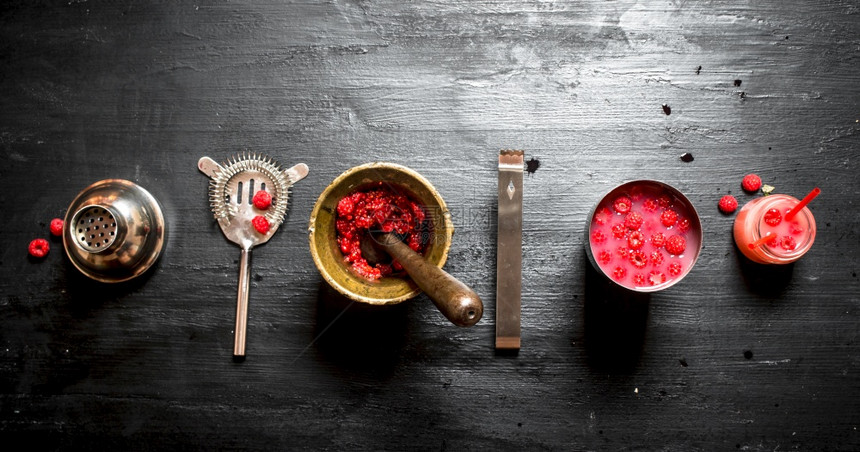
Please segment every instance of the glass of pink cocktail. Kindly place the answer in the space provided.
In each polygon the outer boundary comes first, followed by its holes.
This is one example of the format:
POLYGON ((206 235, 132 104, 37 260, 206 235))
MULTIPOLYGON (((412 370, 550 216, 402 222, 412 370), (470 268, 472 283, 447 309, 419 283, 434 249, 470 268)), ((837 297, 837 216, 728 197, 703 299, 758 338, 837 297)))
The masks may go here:
POLYGON ((698 257, 702 246, 702 230, 699 217, 691 202, 675 188, 661 182, 649 180, 638 180, 625 183, 615 188, 602 198, 591 213, 587 230, 586 252, 594 268, 615 283, 627 289, 639 292, 653 292, 665 289, 680 281, 690 271, 698 257))
MULTIPOLYGON (((796 261, 810 249, 814 241, 817 229, 814 217, 809 209, 805 205, 800 209, 794 209, 802 202, 792 196, 781 194, 777 194, 754 199, 746 204, 739 212, 734 222, 733 233, 735 241, 740 251, 753 262, 764 264, 786 264, 796 261), (797 211, 790 215, 793 210, 797 211)), ((817 189, 806 198, 810 199, 818 193, 817 189)))

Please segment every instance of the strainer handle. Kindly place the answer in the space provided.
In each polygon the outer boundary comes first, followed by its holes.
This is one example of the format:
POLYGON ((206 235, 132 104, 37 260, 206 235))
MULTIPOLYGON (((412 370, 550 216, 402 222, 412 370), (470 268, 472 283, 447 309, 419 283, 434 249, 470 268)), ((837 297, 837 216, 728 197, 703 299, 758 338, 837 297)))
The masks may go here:
POLYGON ((241 252, 236 317, 235 333, 233 357, 245 357, 245 349, 248 305, 249 296, 250 271, 250 250, 242 249, 241 252))

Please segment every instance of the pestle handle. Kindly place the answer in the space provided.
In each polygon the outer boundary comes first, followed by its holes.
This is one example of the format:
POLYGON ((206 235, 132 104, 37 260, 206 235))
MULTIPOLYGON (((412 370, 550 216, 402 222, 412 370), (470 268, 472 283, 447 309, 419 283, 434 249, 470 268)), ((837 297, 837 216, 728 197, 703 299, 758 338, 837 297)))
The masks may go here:
POLYGON ((468 327, 477 323, 483 315, 483 304, 479 296, 469 287, 440 268, 427 262, 423 257, 417 253, 391 233, 375 234, 373 240, 393 258, 397 260, 403 267, 420 289, 426 293, 440 311, 453 323, 459 326, 468 327))

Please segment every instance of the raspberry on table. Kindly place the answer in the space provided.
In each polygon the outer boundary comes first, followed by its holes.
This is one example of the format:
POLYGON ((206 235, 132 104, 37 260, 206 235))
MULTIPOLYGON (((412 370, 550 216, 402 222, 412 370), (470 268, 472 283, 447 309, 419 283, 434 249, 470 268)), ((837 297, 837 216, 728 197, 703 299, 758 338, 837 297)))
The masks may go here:
POLYGON ((682 254, 685 250, 686 246, 686 240, 682 237, 677 235, 673 235, 667 239, 665 244, 665 248, 667 252, 673 255, 678 255, 682 254))
POLYGON ((776 208, 772 208, 765 213, 763 218, 765 223, 771 226, 776 226, 780 224, 782 220, 782 215, 780 211, 776 208))
POLYGON ((42 258, 46 256, 50 250, 50 246, 48 241, 42 238, 38 238, 33 240, 29 243, 28 250, 29 254, 34 257, 38 258, 42 258))
POLYGON ((678 217, 677 213, 671 209, 665 209, 661 214, 660 219, 662 224, 666 227, 670 227, 674 225, 677 221, 678 217))
POLYGON ((252 199, 252 203, 253 203, 255 207, 261 210, 267 210, 271 206, 272 202, 272 198, 270 194, 263 190, 261 190, 256 192, 252 199))
POLYGON ((742 183, 742 187, 746 192, 754 193, 758 191, 762 186, 762 180, 758 175, 754 174, 748 174, 743 178, 742 183))
POLYGON ((625 218, 624 223, 627 228, 631 230, 635 230, 639 229, 644 221, 642 215, 637 212, 629 212, 625 218))
POLYGON ((61 236, 63 231, 64 223, 63 219, 57 218, 53 218, 50 223, 50 231, 52 235, 57 236, 61 236))
POLYGON ((252 224, 256 231, 262 234, 266 234, 269 231, 270 227, 269 221, 263 216, 257 215, 252 220, 252 224))
POLYGON ((614 202, 613 206, 617 213, 625 214, 629 212, 632 206, 632 200, 626 196, 619 196, 614 202))
POLYGON ((738 206, 737 200, 731 195, 724 195, 719 201, 718 206, 719 210, 724 213, 728 214, 732 213, 737 210, 738 206))

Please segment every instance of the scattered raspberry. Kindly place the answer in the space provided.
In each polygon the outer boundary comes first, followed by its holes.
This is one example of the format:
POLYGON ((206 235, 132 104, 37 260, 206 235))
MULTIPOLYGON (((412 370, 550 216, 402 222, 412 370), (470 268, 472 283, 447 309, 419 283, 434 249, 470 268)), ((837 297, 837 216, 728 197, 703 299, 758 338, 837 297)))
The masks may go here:
POLYGON ((748 174, 743 178, 742 183, 742 188, 746 191, 752 193, 757 192, 761 188, 762 184, 761 178, 755 174, 748 174))
POLYGON ((628 258, 630 253, 629 249, 623 246, 619 246, 616 251, 620 258, 625 260, 628 258))
POLYGON ((665 244, 665 248, 667 252, 673 255, 678 255, 682 254, 685 250, 686 246, 686 240, 682 237, 677 235, 673 235, 667 239, 665 244))
POLYGON ((657 233, 651 236, 651 243, 653 247, 659 248, 663 247, 665 243, 665 236, 661 233, 657 233))
POLYGON ((647 278, 643 275, 641 274, 637 274, 633 276, 633 281, 636 286, 641 286, 645 285, 646 279, 647 278))
POLYGON ((595 223, 602 226, 605 225, 611 221, 613 215, 611 211, 607 208, 603 207, 595 213, 594 217, 595 223))
POLYGON ((50 223, 50 231, 52 235, 56 236, 60 236, 63 231, 64 221, 59 218, 53 218, 50 223))
POLYGON ((256 231, 262 234, 266 234, 269 231, 270 227, 269 221, 263 216, 258 215, 252 219, 252 223, 256 231))
POLYGON ((670 227, 674 225, 677 221, 678 217, 677 213, 671 209, 667 209, 662 212, 660 218, 662 223, 666 227, 670 227))
POLYGON ((626 237, 627 233, 627 229, 622 223, 618 223, 611 228, 614 237, 618 239, 622 239, 626 237))
POLYGON ((627 241, 630 248, 635 250, 643 247, 645 242, 645 235, 638 231, 632 231, 628 237, 627 241))
POLYGON ((684 218, 680 218, 676 224, 675 228, 676 227, 679 233, 683 233, 687 232, 690 228, 690 222, 688 219, 684 218))
POLYGON ((626 269, 620 266, 617 266, 613 271, 613 276, 618 280, 620 280, 624 278, 626 274, 626 269))
POLYGON ((632 265, 638 269, 644 268, 647 264, 648 259, 646 254, 640 250, 635 250, 630 252, 629 260, 632 265))
POLYGON ((41 238, 33 239, 29 244, 28 249, 29 254, 34 257, 38 258, 42 258, 46 256, 50 249, 49 241, 41 238))
POLYGON ((628 213, 632 207, 632 203, 631 199, 625 196, 621 196, 615 200, 613 206, 616 212, 623 214, 628 213))
POLYGON ((719 201, 718 206, 719 210, 726 214, 730 214, 737 210, 738 204, 737 200, 731 195, 724 195, 719 201))
POLYGON ((664 194, 662 194, 657 198, 657 202, 660 207, 667 208, 671 206, 671 200, 668 195, 664 194))
POLYGON ((599 253, 598 258, 599 261, 604 264, 608 264, 612 259, 612 254, 609 250, 604 250, 599 253))
POLYGON ((637 212, 629 212, 625 218, 624 223, 627 228, 631 230, 636 230, 641 227, 644 220, 641 214, 637 212))
POLYGON ((651 213, 656 212, 659 207, 657 201, 652 199, 649 199, 643 202, 643 209, 648 212, 651 213))
POLYGON ((795 249, 797 245, 796 241, 794 237, 788 236, 784 236, 781 241, 780 246, 787 251, 791 251, 795 249))
POLYGON ((677 276, 681 273, 682 269, 682 266, 680 262, 674 261, 668 265, 668 270, 671 276, 677 276))
POLYGON ((655 251, 651 253, 649 258, 653 266, 658 266, 662 264, 664 260, 664 255, 659 251, 655 251))
POLYGON ((794 235, 798 235, 804 232, 804 228, 797 222, 792 222, 789 226, 789 232, 794 235))
POLYGON ((592 234, 592 242, 595 244, 601 244, 605 242, 606 240, 606 236, 600 231, 594 231, 592 234))
POLYGON ((648 281, 652 285, 658 285, 666 282, 667 278, 665 274, 661 272, 657 271, 653 271, 649 273, 648 281))
POLYGON ((764 222, 771 226, 776 226, 780 224, 782 220, 782 214, 777 208, 773 208, 769 210, 764 214, 764 222))
POLYGON ((252 199, 252 201, 255 207, 261 210, 267 210, 271 206, 272 200, 271 195, 265 191, 261 190, 256 192, 252 199))

